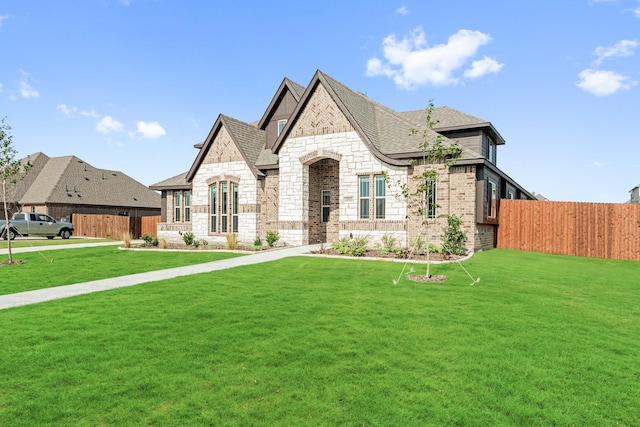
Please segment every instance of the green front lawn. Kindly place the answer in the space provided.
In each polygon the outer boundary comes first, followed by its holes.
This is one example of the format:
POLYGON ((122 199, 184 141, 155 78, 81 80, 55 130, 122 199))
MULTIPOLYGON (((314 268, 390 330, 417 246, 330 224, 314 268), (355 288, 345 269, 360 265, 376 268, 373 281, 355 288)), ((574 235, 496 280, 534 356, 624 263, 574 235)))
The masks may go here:
MULTIPOLYGON (((114 242, 115 245, 117 241, 111 239, 81 238, 72 237, 69 239, 62 239, 58 237, 51 239, 47 239, 46 237, 36 238, 26 237, 28 238, 18 238, 12 241, 11 244, 12 249, 15 248, 34 247, 45 246, 54 246, 85 243, 114 242)), ((8 241, 0 239, 0 249, 8 249, 8 241)))
MULTIPOLYGON (((45 251, 13 254, 14 260, 24 260, 25 264, 0 266, 0 295, 90 281, 181 266, 203 263, 238 256, 236 253, 212 251, 193 251, 183 252, 143 250, 139 251, 119 250, 116 245, 69 249, 60 249, 45 251)), ((3 254, 0 258, 4 261, 8 258, 3 254)))
POLYGON ((392 285, 403 265, 397 263, 301 257, 169 280, 0 311, 0 425, 258 425, 262 426, 343 425, 357 426, 530 425, 636 425, 640 417, 640 341, 640 263, 545 255, 493 249, 476 255, 464 265, 482 281, 470 287, 470 278, 455 264, 435 266, 434 273, 450 275, 448 283, 422 284, 404 280, 392 285))

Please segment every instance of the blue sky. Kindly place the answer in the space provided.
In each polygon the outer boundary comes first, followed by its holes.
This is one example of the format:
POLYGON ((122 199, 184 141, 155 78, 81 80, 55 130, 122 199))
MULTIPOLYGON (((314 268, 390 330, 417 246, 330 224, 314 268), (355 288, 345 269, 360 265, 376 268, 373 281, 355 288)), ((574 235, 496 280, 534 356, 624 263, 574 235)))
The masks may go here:
POLYGON ((396 111, 423 109, 432 98, 437 106, 446 105, 492 122, 507 142, 498 149, 498 166, 530 191, 561 201, 626 202, 631 188, 640 183, 640 141, 638 135, 640 88, 640 0, 443 1, 419 0, 360 1, 326 0, 319 2, 292 1, 84 0, 0 0, 0 116, 6 116, 20 157, 39 151, 51 156, 74 155, 99 168, 119 170, 148 186, 189 169, 197 153, 193 145, 205 139, 219 112, 250 123, 260 118, 284 76, 306 86, 317 69, 396 111))

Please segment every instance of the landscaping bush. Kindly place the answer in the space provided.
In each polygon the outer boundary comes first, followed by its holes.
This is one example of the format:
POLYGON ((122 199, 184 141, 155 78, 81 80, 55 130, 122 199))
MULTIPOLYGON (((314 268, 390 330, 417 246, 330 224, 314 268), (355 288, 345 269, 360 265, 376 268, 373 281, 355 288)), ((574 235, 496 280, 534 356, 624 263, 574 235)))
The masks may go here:
POLYGON ((464 255, 467 251, 465 245, 467 238, 465 233, 461 229, 462 220, 455 215, 446 215, 448 226, 444 229, 442 248, 443 253, 446 253, 454 255, 464 255))
POLYGON ((333 243, 332 247, 337 253, 342 255, 357 256, 362 256, 366 253, 368 244, 369 236, 354 236, 356 237, 345 236, 338 241, 333 243))
POLYGON ((141 237, 144 242, 142 245, 143 247, 154 246, 154 247, 158 246, 159 242, 159 240, 155 237, 148 234, 145 234, 141 237))
POLYGON ((238 242, 237 235, 234 233, 230 234, 229 233, 226 237, 227 243, 227 247, 229 250, 233 250, 237 249, 238 245, 238 242))
POLYGON ((187 232, 183 234, 182 238, 184 242, 187 246, 190 246, 194 244, 195 238, 194 234, 191 232, 187 232))
POLYGON ((269 247, 273 247, 276 244, 280 237, 278 231, 270 231, 270 230, 266 232, 266 240, 269 247))
POLYGON ((381 239, 381 243, 376 244, 376 246, 379 250, 382 255, 386 255, 390 254, 397 255, 401 254, 402 250, 401 246, 398 245, 398 239, 392 234, 385 233, 381 239))

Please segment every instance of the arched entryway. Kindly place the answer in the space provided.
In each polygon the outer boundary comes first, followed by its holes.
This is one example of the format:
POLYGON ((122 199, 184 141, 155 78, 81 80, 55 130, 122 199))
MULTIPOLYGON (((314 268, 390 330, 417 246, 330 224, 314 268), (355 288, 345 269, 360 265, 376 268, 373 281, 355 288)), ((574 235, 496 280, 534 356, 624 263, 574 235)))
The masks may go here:
POLYGON ((330 243, 338 240, 339 230, 339 202, 340 198, 339 189, 339 175, 340 169, 338 160, 331 158, 323 158, 313 163, 309 164, 309 185, 308 198, 309 216, 308 220, 309 230, 309 243, 330 243))

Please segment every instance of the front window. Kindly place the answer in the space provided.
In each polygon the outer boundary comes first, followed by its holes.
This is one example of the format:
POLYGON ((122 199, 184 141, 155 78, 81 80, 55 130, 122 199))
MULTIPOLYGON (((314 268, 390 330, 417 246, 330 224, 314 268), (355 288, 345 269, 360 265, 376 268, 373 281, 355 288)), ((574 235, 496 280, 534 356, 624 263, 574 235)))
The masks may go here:
POLYGON ((232 232, 237 233, 238 231, 238 209, 239 208, 238 189, 239 187, 237 183, 233 183, 232 186, 232 232))
POLYGON ((231 181, 221 181, 210 184, 209 189, 210 194, 209 197, 210 202, 209 209, 210 215, 209 232, 213 234, 218 233, 237 233, 239 229, 239 184, 231 181))
POLYGON ((498 198, 497 189, 497 184, 493 181, 489 179, 487 187, 488 189, 487 195, 488 205, 487 216, 490 218, 497 218, 497 202, 498 198))
POLYGON ((359 217, 361 219, 369 219, 369 208, 370 186, 370 180, 369 176, 359 176, 359 210, 360 208, 359 217))
POLYGON ((174 222, 180 222, 181 220, 181 208, 182 192, 177 190, 174 194, 174 222))
POLYGON ((221 222, 220 233, 227 233, 228 223, 228 182, 225 181, 221 183, 221 195, 220 199, 221 207, 221 222))
POLYGON ((326 190, 322 191, 322 222, 325 223, 329 222, 330 218, 330 192, 329 190, 326 190))
POLYGON ((184 194, 184 221, 186 222, 190 222, 191 218, 190 219, 191 191, 185 191, 184 194))
POLYGON ((218 187, 216 183, 210 185, 210 233, 217 233, 217 210, 218 206, 217 199, 218 195, 217 194, 217 189, 218 187))
POLYGON ((436 201, 436 181, 431 179, 427 179, 426 183, 425 200, 425 213, 427 218, 432 219, 436 218, 436 210, 437 206, 436 201))
POLYGON ((386 185, 386 181, 384 175, 375 175, 375 219, 385 219, 385 207, 386 185))

